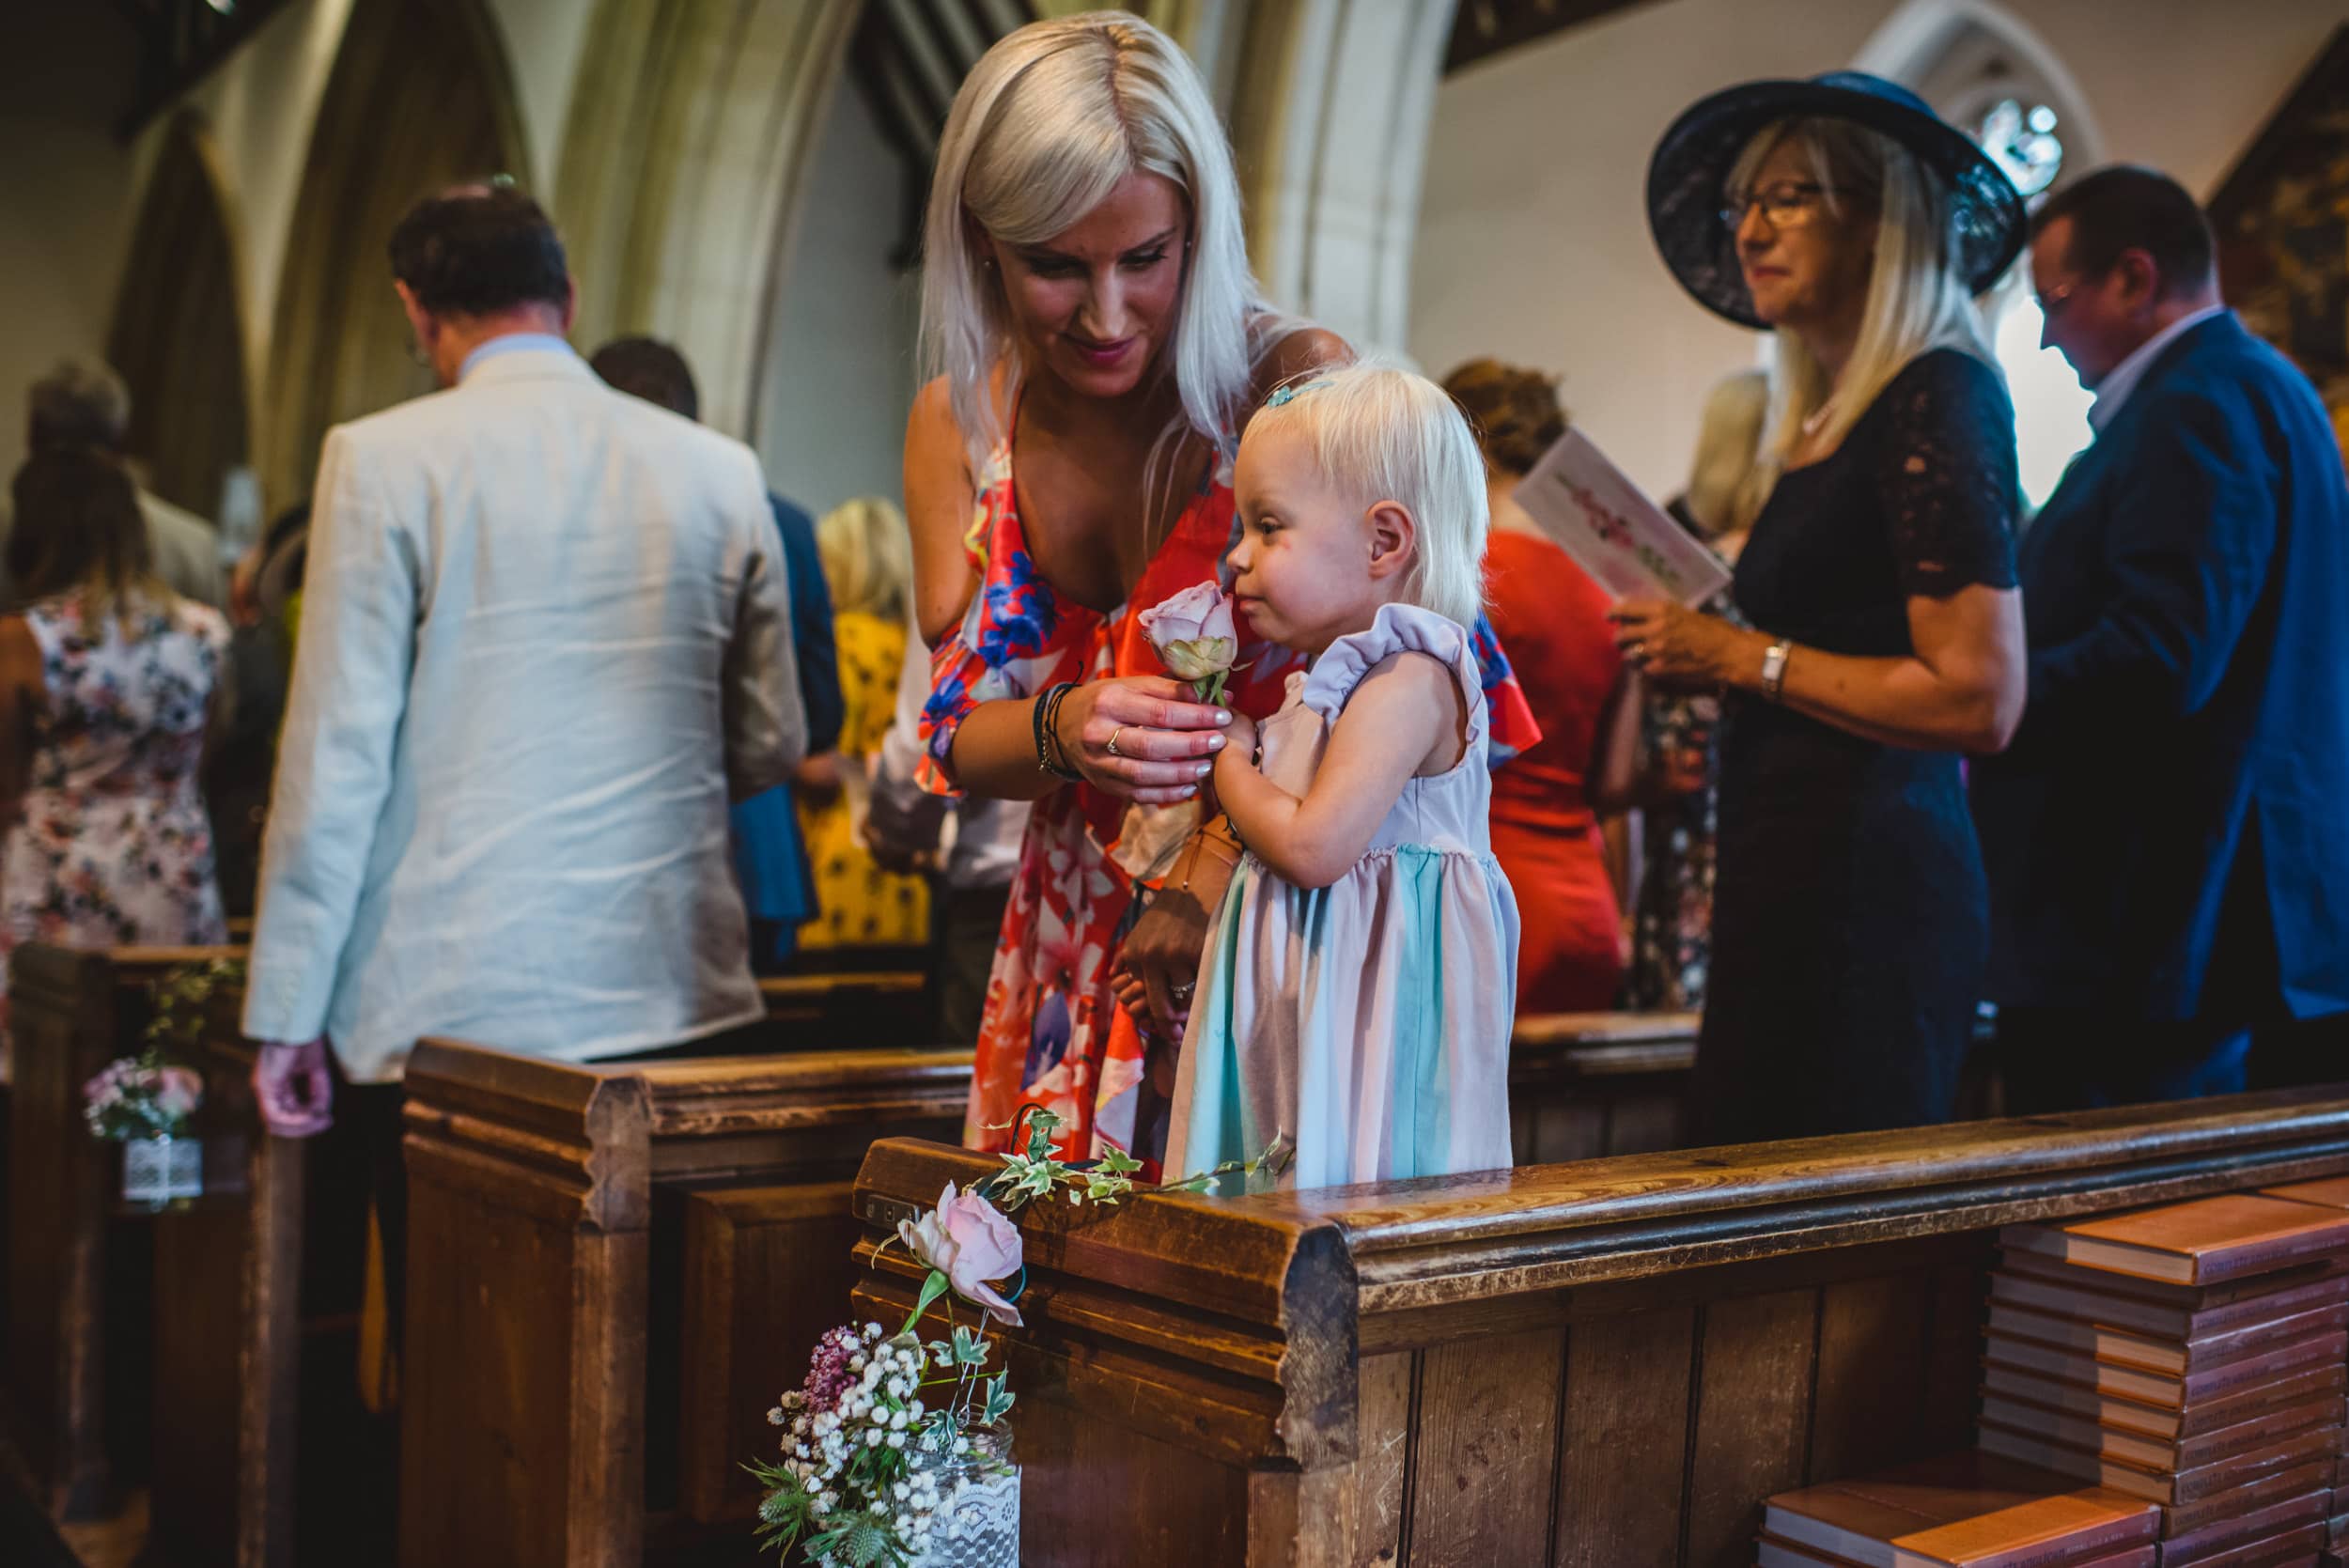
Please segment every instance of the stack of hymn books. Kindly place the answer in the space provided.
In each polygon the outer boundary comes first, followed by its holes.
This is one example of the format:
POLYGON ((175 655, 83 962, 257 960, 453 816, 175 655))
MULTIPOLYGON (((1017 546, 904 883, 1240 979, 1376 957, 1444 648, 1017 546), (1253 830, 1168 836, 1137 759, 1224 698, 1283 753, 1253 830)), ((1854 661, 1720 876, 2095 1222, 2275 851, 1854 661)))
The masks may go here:
POLYGON ((1769 1498, 1756 1560, 1762 1568, 2157 1568, 2159 1513, 2151 1502, 1982 1452, 1962 1451, 1869 1477, 1814 1486, 1769 1498))
MULTIPOLYGON (((2327 1526, 2327 1568, 2349 1568, 2349 1404, 2344 1405, 2344 1444, 2335 1454, 2332 1500, 2327 1526)), ((2349 1209, 2349 1178, 2332 1178, 2264 1189, 2270 1195, 2338 1209, 2349 1209)))
POLYGON ((2349 1183, 2341 1208, 2275 1194, 2237 1193, 2069 1224, 2013 1226, 2000 1232, 2001 1259, 1991 1279, 1979 1446, 1985 1452, 2053 1469, 2155 1505, 2158 1568, 2248 1568, 2316 1563, 2329 1543, 2336 1472, 2344 1446, 2345 1357, 2349 1357, 2349 1183))

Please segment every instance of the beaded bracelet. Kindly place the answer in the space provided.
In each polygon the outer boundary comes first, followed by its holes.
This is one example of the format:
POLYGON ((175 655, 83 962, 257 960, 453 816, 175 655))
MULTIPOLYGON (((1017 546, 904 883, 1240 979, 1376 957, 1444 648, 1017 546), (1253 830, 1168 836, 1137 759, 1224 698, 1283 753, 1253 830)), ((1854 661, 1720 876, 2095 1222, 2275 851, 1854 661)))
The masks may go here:
POLYGON ((1060 747, 1056 727, 1057 715, 1061 705, 1075 688, 1075 682, 1064 682, 1048 689, 1035 702, 1032 710, 1032 726, 1038 770, 1049 773, 1069 782, 1081 782, 1082 775, 1068 766, 1060 747))

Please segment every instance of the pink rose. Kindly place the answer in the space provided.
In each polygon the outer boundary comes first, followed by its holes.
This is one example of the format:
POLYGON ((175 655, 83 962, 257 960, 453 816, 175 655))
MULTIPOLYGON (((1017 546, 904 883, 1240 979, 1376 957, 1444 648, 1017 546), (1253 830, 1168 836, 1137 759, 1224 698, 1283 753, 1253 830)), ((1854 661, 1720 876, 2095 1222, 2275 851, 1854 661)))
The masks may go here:
POLYGON ((182 1066, 167 1066, 160 1069, 157 1097, 161 1109, 173 1122, 183 1120, 201 1106, 203 1095, 203 1083, 200 1076, 193 1070, 182 1066))
POLYGON ((1022 1320, 1016 1308, 988 1282, 1015 1275, 1023 1265, 1023 1246, 1018 1230, 984 1198, 960 1192, 949 1182, 937 1207, 915 1220, 900 1220, 898 1236, 919 1261, 945 1274, 955 1293, 1007 1325, 1021 1326, 1022 1320))
POLYGON ((1137 623, 1172 675, 1193 683, 1195 692, 1205 699, 1210 683, 1221 691, 1221 677, 1229 672, 1238 652, 1231 600, 1213 582, 1195 585, 1142 613, 1137 623))

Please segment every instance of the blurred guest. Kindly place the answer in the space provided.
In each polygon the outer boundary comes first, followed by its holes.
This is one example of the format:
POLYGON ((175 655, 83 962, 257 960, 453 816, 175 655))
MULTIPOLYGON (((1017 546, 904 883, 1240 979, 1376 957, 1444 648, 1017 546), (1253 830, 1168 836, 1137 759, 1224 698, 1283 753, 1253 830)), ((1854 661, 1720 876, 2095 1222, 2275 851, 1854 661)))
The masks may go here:
MULTIPOLYGON (((1631 957, 1623 1002, 1636 1011, 1703 1011, 1710 955, 1719 769, 1719 694, 1711 691, 1673 690, 1639 682, 1641 731, 1635 798, 1641 813, 1641 862, 1637 874, 1631 957)), ((1767 411, 1768 382, 1763 371, 1739 372, 1719 382, 1705 401, 1689 484, 1667 507, 1678 520, 1734 565, 1766 490, 1768 472, 1758 452, 1767 411)), ((1725 595, 1714 610, 1735 620, 1735 606, 1725 595)))
POLYGON ((1770 388, 1767 373, 1758 368, 1735 372, 1718 381, 1708 394, 1702 411, 1699 437, 1687 487, 1665 508, 1692 534, 1720 549, 1740 547, 1766 497, 1775 473, 1763 457, 1762 443, 1768 419, 1770 388))
POLYGON ((290 675, 310 507, 305 500, 275 519, 231 572, 227 596, 231 634, 226 682, 229 691, 226 719, 208 753, 203 790, 211 811, 219 877, 226 909, 232 918, 252 916, 255 906, 266 812, 290 675))
MULTIPOLYGON (((791 787, 785 784, 737 803, 731 809, 733 857, 750 921, 754 969, 763 973, 780 969, 796 950, 799 927, 820 909, 791 787)), ((813 522, 805 512, 770 489, 767 500, 782 542, 789 580, 793 644, 810 754, 830 750, 836 742, 842 717, 842 693, 836 667, 832 601, 823 572, 813 522)), ((651 337, 618 338, 594 352, 589 364, 607 383, 689 419, 698 420, 698 390, 687 362, 677 349, 651 337)))
POLYGON ((565 342, 576 299, 555 228, 533 200, 509 187, 465 187, 424 200, 401 219, 389 246, 395 287, 419 347, 446 390, 329 431, 315 489, 299 647, 268 829, 243 1026, 259 1043, 255 1094, 273 1133, 304 1137, 331 1122, 330 1038, 369 1153, 392 1304, 400 1302, 405 1217, 398 1082, 416 1039, 439 1032, 577 1062, 692 1040, 762 1017, 741 898, 728 862, 726 804, 781 782, 802 753, 786 577, 756 458, 742 445, 605 386, 565 342))
POLYGON ((0 859, 0 998, 5 996, 7 954, 26 940, 75 947, 204 945, 226 939, 210 825, 197 782, 210 713, 218 691, 228 630, 218 612, 184 599, 155 575, 151 539, 131 479, 96 451, 54 448, 34 454, 13 478, 14 523, 5 550, 7 570, 27 604, 0 621, 0 815, 8 825, 0 859))
POLYGON ((1986 892, 1958 753, 1999 751, 2013 733, 2023 701, 2023 636, 2011 539, 2019 499, 2013 411, 1971 301, 2020 254, 2026 215, 2013 185, 1969 140, 1905 89, 1861 73, 1837 72, 1805 83, 1750 83, 1704 99, 1668 131, 1650 170, 1651 222, 1666 262, 1699 302, 1735 322, 1777 330, 1769 458, 1781 472, 1736 565, 1735 604, 1758 631, 1657 599, 1617 608, 1626 651, 1662 680, 1726 685, 1714 943, 1694 1095, 1701 1132, 1722 1142, 1946 1121, 1970 1038, 1987 946, 1986 892))
POLYGON ((811 948, 923 945, 929 936, 928 887, 922 877, 883 870, 862 839, 872 763, 890 726, 908 633, 910 545, 906 518, 893 503, 879 497, 851 500, 824 516, 817 528, 823 570, 835 600, 834 621, 844 712, 837 750, 812 756, 801 766, 801 818, 815 869, 818 915, 801 931, 802 943, 811 948))
MULTIPOLYGON (((2010 1108, 2029 1112, 2182 1097, 2243 1088, 2253 1026, 2349 1012, 2349 491, 2322 402, 2307 380, 2221 304, 2209 225, 2186 190, 2154 170, 2111 166, 2060 190, 2037 212, 2031 262, 2045 333, 2098 396, 2090 416, 2097 433, 2024 536, 2017 563, 2028 613, 2029 707, 2011 752, 1979 768, 1973 790, 1994 895, 1990 996, 1999 1005, 2000 1063, 2010 1108)), ((2349 1077, 2349 1061, 2329 1055, 2265 1077, 2349 1077)))
POLYGON ((1637 714, 1607 615, 1610 598, 1513 499, 1517 485, 1568 425, 1551 379, 1487 358, 1471 361, 1453 370, 1443 387, 1468 413, 1485 456, 1491 524, 1485 554, 1488 612, 1541 731, 1541 741, 1493 774, 1490 813, 1491 846, 1516 893, 1521 921, 1517 1007, 1519 1015, 1604 1010, 1613 1005, 1625 965, 1622 914, 1604 852, 1599 817, 1621 810, 1628 795, 1637 714))
POLYGON ((895 692, 894 715, 875 760, 863 840, 882 869, 905 874, 937 868, 932 934, 940 1039, 957 1044, 975 1040, 1029 814, 1028 803, 970 795, 952 800, 925 789, 916 775, 923 753, 918 735, 921 716, 931 691, 931 652, 909 626, 895 692))
MULTIPOLYGON (((92 360, 68 360, 30 387, 27 402, 26 447, 32 455, 69 449, 92 452, 124 463, 132 412, 130 390, 111 367, 92 360)), ((226 603, 216 531, 202 520, 142 489, 134 490, 148 536, 153 575, 180 597, 218 609, 226 603)), ((0 576, 0 606, 15 607, 28 601, 29 594, 11 572, 0 576)), ((0 557, 5 557, 8 518, 0 512, 0 557)))

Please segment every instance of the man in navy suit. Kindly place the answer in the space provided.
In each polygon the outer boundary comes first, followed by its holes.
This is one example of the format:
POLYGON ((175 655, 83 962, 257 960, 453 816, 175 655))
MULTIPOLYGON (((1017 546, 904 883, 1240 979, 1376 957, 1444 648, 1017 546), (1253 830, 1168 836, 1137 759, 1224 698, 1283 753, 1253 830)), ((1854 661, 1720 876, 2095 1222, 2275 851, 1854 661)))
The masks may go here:
POLYGON ((2349 1013, 2349 482, 2325 410, 2308 380, 2220 303, 2210 227, 2187 192, 2155 171, 2113 166, 2060 191, 2035 216, 2031 265, 2046 333, 2093 391, 2095 439, 2023 536, 2017 557, 2029 644, 2029 707, 2011 750, 1975 764, 1973 798, 1993 893, 1991 999, 1997 1002, 2008 1103, 2018 1113, 2175 1098, 2243 1088, 2252 1032, 2349 1013))

